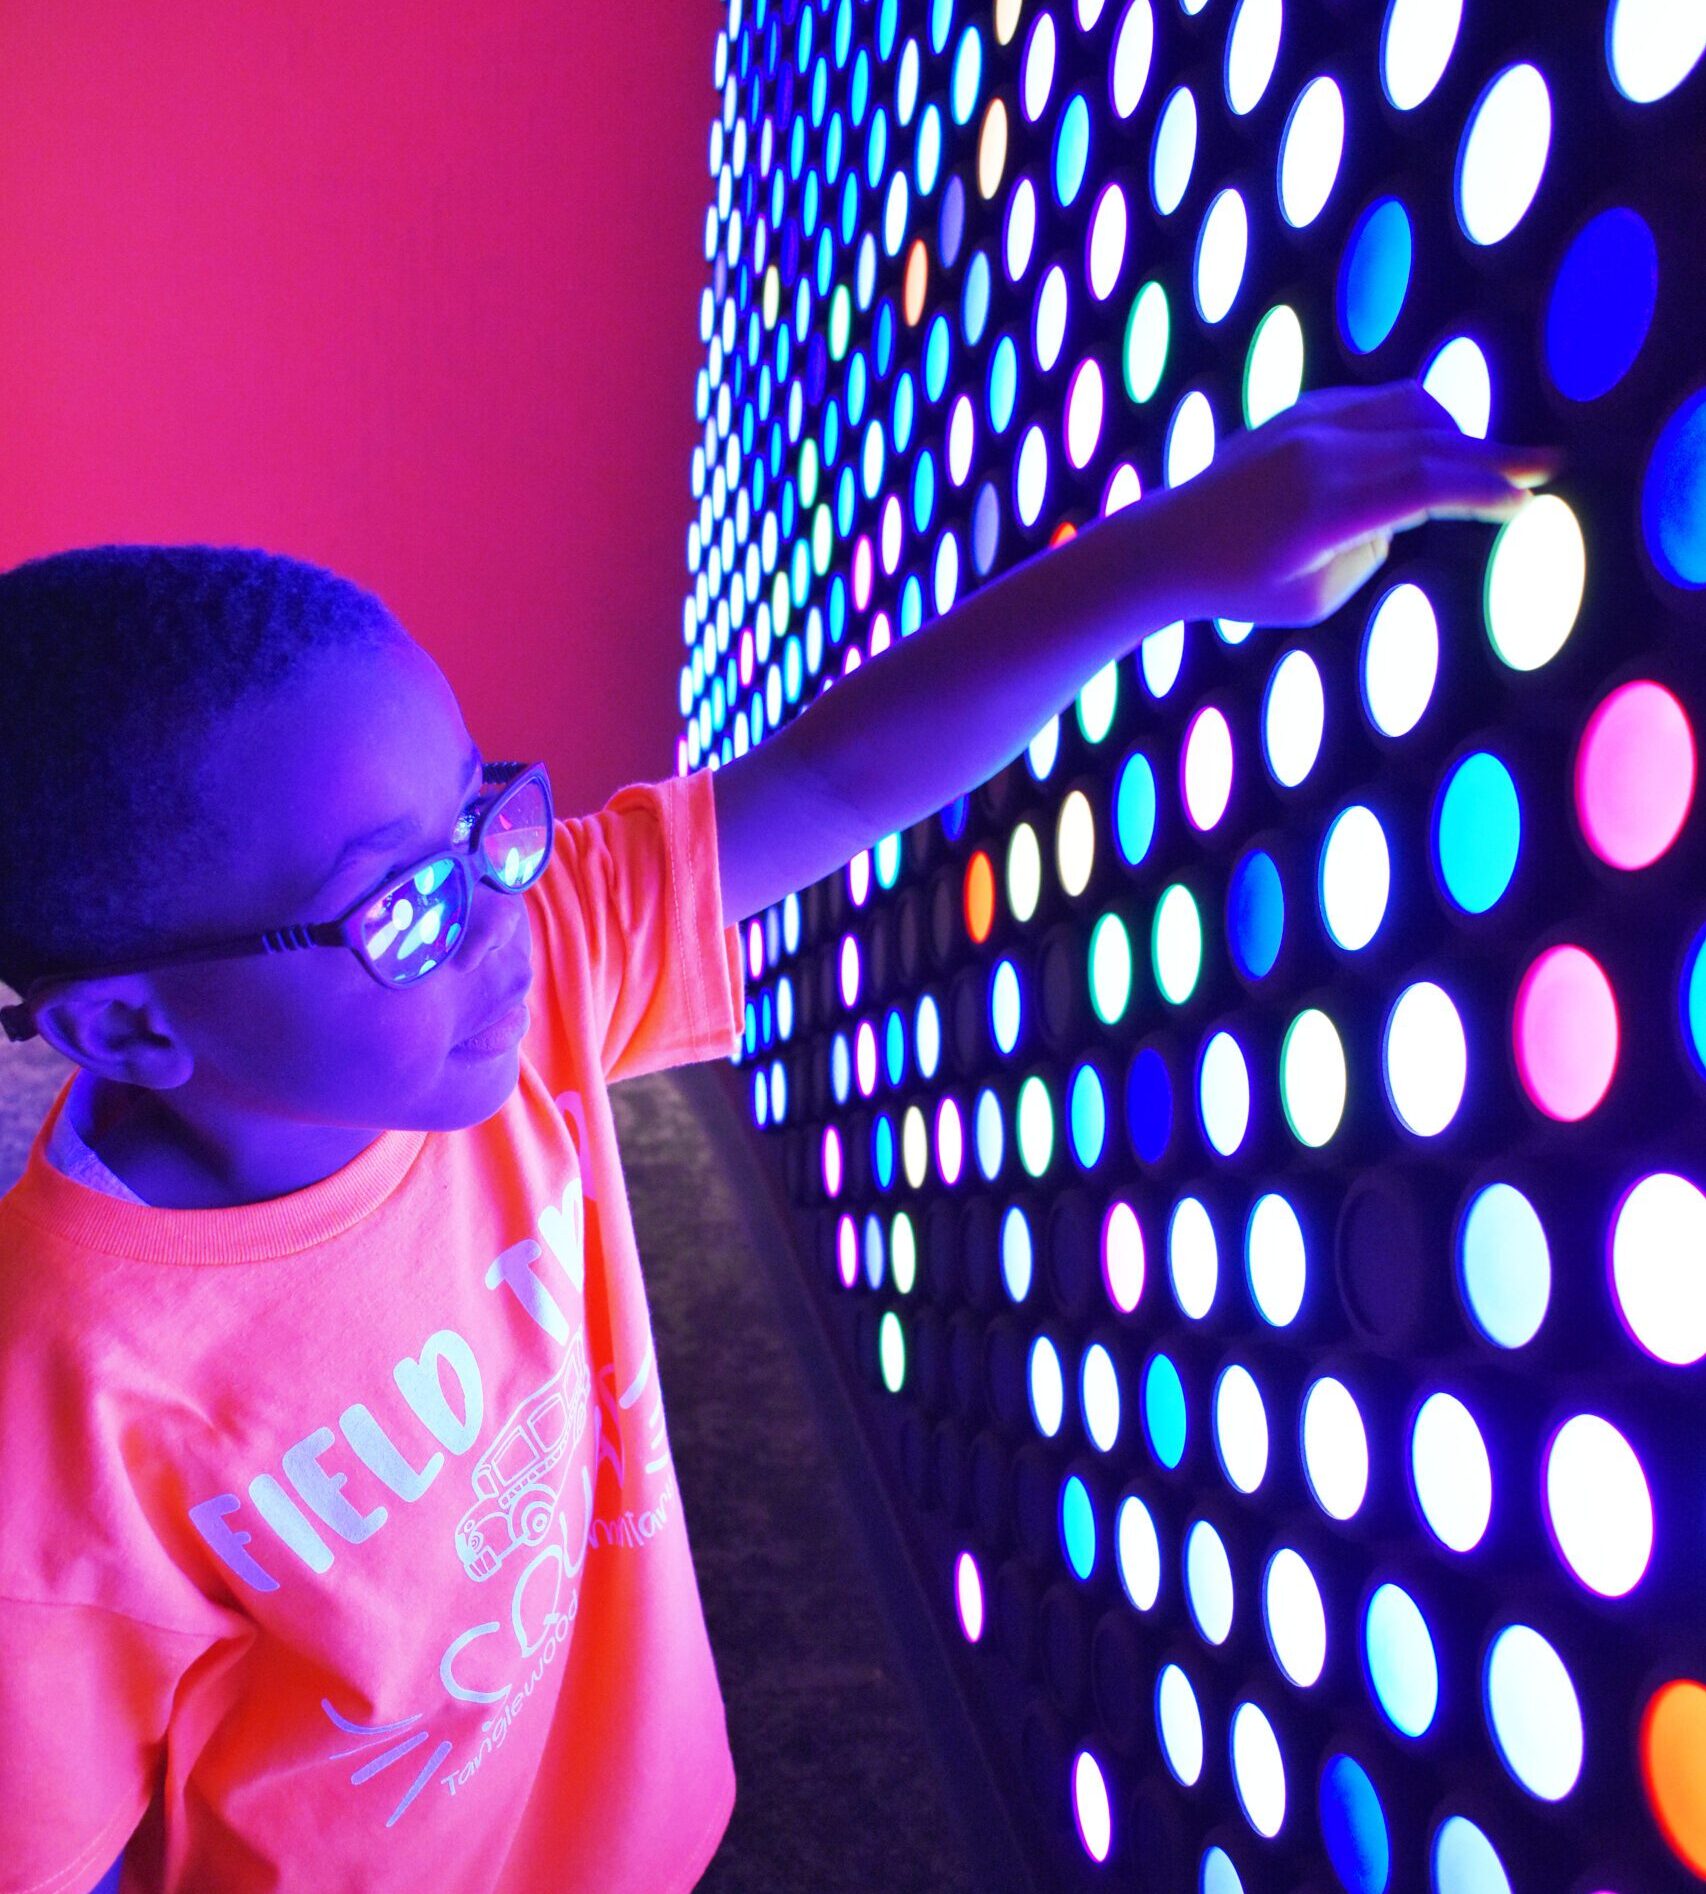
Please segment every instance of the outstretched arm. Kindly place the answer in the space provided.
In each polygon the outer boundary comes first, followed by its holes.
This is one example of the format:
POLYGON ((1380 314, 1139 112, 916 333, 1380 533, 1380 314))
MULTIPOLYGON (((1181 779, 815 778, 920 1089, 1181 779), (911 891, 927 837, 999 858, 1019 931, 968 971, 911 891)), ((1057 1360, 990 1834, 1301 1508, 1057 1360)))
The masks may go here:
POLYGON ((1393 534, 1436 517, 1504 521, 1559 464, 1554 450, 1513 448, 1470 438, 1417 382, 1313 393, 1259 429, 1234 436, 1202 474, 1088 525, 1061 546, 1036 554, 829 688, 796 719, 714 775, 724 916, 732 924, 832 872, 865 848, 933 813, 1009 764, 1095 674, 1163 625, 1218 615, 1278 628, 1316 625, 1344 604, 1385 561, 1393 534))

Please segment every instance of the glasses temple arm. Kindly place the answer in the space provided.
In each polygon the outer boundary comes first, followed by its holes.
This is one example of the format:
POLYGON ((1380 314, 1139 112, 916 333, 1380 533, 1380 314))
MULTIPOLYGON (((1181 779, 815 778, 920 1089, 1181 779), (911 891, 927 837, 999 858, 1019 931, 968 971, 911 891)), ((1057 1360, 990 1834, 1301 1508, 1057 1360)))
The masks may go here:
POLYGON ((225 959, 297 951, 314 947, 348 945, 346 924, 331 922, 294 925, 256 935, 234 936, 123 962, 50 974, 31 982, 18 1006, 0 1009, 0 1020, 13 1040, 34 1036, 36 1029, 28 1017, 39 1000, 56 987, 211 959, 225 959), (13 1025, 23 1015, 28 1032, 14 1032, 13 1025))

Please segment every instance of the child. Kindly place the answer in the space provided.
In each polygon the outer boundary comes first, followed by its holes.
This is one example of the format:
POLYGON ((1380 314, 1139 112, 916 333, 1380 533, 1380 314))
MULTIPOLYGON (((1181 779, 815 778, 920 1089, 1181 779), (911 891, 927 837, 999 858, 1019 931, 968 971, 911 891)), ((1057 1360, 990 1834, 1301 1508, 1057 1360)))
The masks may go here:
POLYGON ((745 1006, 737 923, 994 774, 1103 666, 1163 623, 1220 614, 1274 626, 1319 623, 1383 561, 1393 532, 1433 516, 1507 518, 1553 459, 1469 440, 1416 384, 1321 393, 1226 447, 1211 468, 1022 565, 836 687, 759 748, 722 769, 623 789, 595 816, 556 818, 543 770, 481 762, 444 675, 372 596, 312 565, 204 547, 104 547, 31 562, 0 576, 1 977, 25 999, 2 1015, 13 1038, 37 1031, 75 1063, 0 1211, 0 1728, 0 1894, 85 1894, 122 1849, 124 1890, 591 1890, 656 1894, 693 1887, 725 1833, 736 1784, 677 1491, 607 1090, 618 1079, 737 1051, 745 1006))

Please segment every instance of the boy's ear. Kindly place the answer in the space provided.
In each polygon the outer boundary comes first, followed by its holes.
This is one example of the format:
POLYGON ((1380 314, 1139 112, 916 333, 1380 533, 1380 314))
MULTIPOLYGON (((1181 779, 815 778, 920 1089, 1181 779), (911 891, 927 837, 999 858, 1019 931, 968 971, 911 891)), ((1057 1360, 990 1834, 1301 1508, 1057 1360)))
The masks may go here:
POLYGON ((70 1060, 106 1080, 156 1089, 171 1089, 185 1082, 193 1071, 193 1055, 177 1035, 165 1007, 146 975, 123 974, 73 981, 52 989, 35 1004, 33 1014, 40 1037, 70 1060))

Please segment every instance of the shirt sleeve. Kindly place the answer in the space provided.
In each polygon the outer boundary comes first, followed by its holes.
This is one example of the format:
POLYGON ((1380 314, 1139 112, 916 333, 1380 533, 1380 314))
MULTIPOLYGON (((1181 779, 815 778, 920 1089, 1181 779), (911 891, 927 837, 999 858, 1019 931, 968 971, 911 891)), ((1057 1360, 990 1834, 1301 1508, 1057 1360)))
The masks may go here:
POLYGON ((165 1733, 178 1680, 208 1643, 203 1637, 147 1625, 104 1607, 0 1599, 0 1877, 0 1894, 88 1894, 120 1853, 147 1809, 163 1769, 165 1733))
POLYGON ((596 814, 555 820, 552 859, 527 898, 535 936, 535 996, 544 1016, 529 1028, 529 1052, 543 1069, 578 1035, 596 1044, 606 1083, 736 1053, 740 1042, 745 1004, 739 933, 723 921, 712 774, 703 770, 663 782, 625 786, 596 814))

